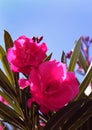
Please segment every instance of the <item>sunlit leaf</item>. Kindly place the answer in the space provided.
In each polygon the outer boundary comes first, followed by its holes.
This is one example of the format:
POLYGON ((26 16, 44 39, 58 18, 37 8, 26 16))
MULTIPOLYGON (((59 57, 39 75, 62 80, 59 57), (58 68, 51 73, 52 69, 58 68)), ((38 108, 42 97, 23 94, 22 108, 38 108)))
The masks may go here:
POLYGON ((81 66, 84 70, 86 72, 88 68, 86 61, 81 51, 80 50, 79 61, 79 62, 81 66))
POLYGON ((3 50, 2 46, 0 46, 0 59, 4 68, 6 74, 11 83, 13 84, 12 74, 10 70, 10 69, 6 56, 4 49, 3 50))
POLYGON ((80 85, 80 92, 76 98, 74 99, 77 100, 81 97, 83 96, 85 90, 88 86, 92 79, 92 64, 91 64, 88 69, 82 82, 80 85))
POLYGON ((68 70, 69 71, 74 71, 74 69, 76 65, 76 63, 78 59, 80 52, 81 42, 80 38, 75 44, 72 55, 71 56, 69 65, 68 70))

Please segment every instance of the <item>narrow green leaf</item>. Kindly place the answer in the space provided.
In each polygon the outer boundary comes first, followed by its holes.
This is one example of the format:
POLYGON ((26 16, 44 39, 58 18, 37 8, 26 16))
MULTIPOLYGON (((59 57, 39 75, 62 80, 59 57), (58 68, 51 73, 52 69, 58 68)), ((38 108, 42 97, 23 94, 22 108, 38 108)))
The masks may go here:
POLYGON ((73 126, 75 126, 76 129, 80 127, 81 125, 82 127, 83 122, 84 124, 86 120, 87 122, 88 117, 89 119, 92 114, 91 111, 92 111, 92 107, 91 103, 92 105, 92 100, 90 100, 86 98, 87 99, 83 99, 83 102, 81 106, 79 106, 79 110, 77 110, 74 114, 70 114, 73 116, 69 117, 68 121, 67 119, 66 122, 65 122, 63 127, 62 130, 69 130, 67 129, 72 130, 70 128, 73 126), (79 125, 76 126, 75 124, 79 124, 76 122, 79 122, 80 119, 80 121, 79 125), (89 113, 91 113, 90 115, 89 117, 89 113))
POLYGON ((17 95, 19 96, 16 97, 18 102, 21 102, 20 99, 21 101, 20 96, 21 95, 20 92, 21 94, 20 89, 18 82, 19 77, 19 73, 15 72, 12 72, 12 76, 14 81, 12 82, 14 82, 14 86, 16 94, 17 95))
POLYGON ((23 114, 19 107, 15 105, 17 104, 9 98, 8 95, 1 91, 0 90, 0 94, 9 104, 19 115, 20 116, 23 118, 24 118, 23 114))
POLYGON ((74 123, 75 124, 71 126, 70 129, 70 130, 74 130, 74 128, 78 129, 79 128, 92 116, 92 110, 89 110, 89 108, 86 114, 85 112, 81 118, 80 117, 78 121, 74 123))
POLYGON ((10 69, 6 56, 4 49, 3 50, 2 46, 0 46, 0 59, 4 68, 6 74, 8 78, 11 83, 12 84, 13 84, 13 80, 11 71, 10 70, 10 69))
POLYGON ((74 99, 77 100, 84 95, 84 92, 85 90, 88 86, 92 79, 92 65, 91 63, 88 69, 82 82, 80 85, 80 92, 76 98, 74 99))
POLYGON ((6 94, 7 92, 7 94, 11 99, 15 99, 16 97, 16 96, 15 92, 10 89, 9 86, 1 81, 0 82, 0 89, 2 89, 6 94))
POLYGON ((75 113, 77 113, 75 112, 79 110, 81 105, 83 104, 83 100, 79 100, 81 101, 72 102, 70 103, 65 107, 60 110, 50 118, 45 127, 44 130, 53 129, 51 130, 56 130, 57 126, 59 128, 60 125, 62 127, 65 121, 69 118, 75 113))
POLYGON ((18 114, 11 108, 7 106, 0 102, 0 117, 3 117, 1 118, 6 119, 4 120, 10 123, 10 124, 13 123, 14 125, 14 123, 18 126, 23 128, 23 130, 25 125, 24 122, 18 114))
MULTIPOLYGON (((75 120, 75 122, 72 117, 72 121, 74 121, 73 123, 69 128, 70 130, 74 130, 76 128, 77 129, 85 123, 92 115, 92 107, 91 103, 92 105, 92 100, 91 100, 87 102, 81 107, 83 108, 79 109, 81 110, 77 112, 75 116, 78 118, 75 120)), ((74 118, 75 118, 75 117, 74 116, 74 118)))
POLYGON ((66 58, 65 53, 66 52, 62 51, 61 60, 61 62, 66 63, 66 58))
POLYGON ((6 93, 8 94, 10 98, 15 99, 16 98, 16 94, 9 86, 9 85, 4 82, 2 82, 1 78, 0 80, 0 89, 1 89, 6 93))
POLYGON ((27 104, 28 98, 30 96, 29 91, 30 88, 28 87, 22 90, 21 91, 21 96, 22 104, 22 108, 24 112, 24 114, 27 120, 29 118, 28 115, 29 117, 29 112, 27 104))
POLYGON ((86 61, 81 51, 80 52, 79 59, 79 63, 80 63, 85 72, 85 74, 88 68, 86 61))
POLYGON ((6 76, 0 68, 0 88, 2 88, 2 90, 6 92, 10 97, 15 98, 16 98, 16 94, 12 86, 6 76))
POLYGON ((52 53, 51 53, 43 60, 45 61, 49 61, 51 58, 52 57, 52 53))
POLYGON ((69 65, 68 70, 69 71, 74 71, 75 66, 80 53, 81 41, 81 39, 79 39, 75 44, 75 46, 73 50, 73 52, 71 56, 69 65))
POLYGON ((4 39, 6 51, 6 53, 8 49, 13 46, 13 41, 9 33, 5 30, 4 31, 4 39))
POLYGON ((0 80, 1 80, 7 84, 12 88, 10 89, 13 89, 11 83, 10 82, 2 70, 0 68, 0 77, 1 75, 0 80))
MULTIPOLYGON (((15 103, 16 101, 17 106, 20 106, 21 101, 20 96, 20 89, 18 83, 19 74, 17 73, 12 73, 14 78, 14 86, 12 85, 11 84, 6 76, 0 68, 0 86, 6 95, 8 95, 8 97, 9 97, 13 100, 14 100, 15 103), (14 89, 15 87, 15 91, 14 89), (16 96, 17 95, 19 96, 16 96)), ((22 112, 21 113, 23 116, 22 112)))
MULTIPOLYGON (((8 123, 13 126, 17 129, 18 128, 20 130, 24 130, 23 127, 22 127, 11 119, 11 118, 2 112, 0 114, 0 119, 1 117, 4 121, 4 122, 8 123)), ((7 130, 9 129, 4 129, 7 130)))

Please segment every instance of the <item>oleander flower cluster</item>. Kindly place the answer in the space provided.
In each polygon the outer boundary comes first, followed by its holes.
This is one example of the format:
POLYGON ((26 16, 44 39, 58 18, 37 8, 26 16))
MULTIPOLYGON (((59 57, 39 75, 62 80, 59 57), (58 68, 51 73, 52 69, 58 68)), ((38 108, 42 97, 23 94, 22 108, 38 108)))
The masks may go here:
POLYGON ((45 42, 41 43, 42 36, 41 38, 37 38, 33 37, 34 38, 29 38, 25 36, 21 36, 16 40, 14 42, 13 47, 9 48, 7 54, 7 58, 10 65, 11 70, 15 72, 20 72, 27 76, 25 77, 27 78, 20 78, 18 82, 20 87, 20 89, 24 89, 27 87, 31 88, 30 89, 29 92, 31 96, 30 98, 29 96, 27 103, 30 109, 33 103, 37 103, 40 108, 40 111, 43 113, 47 113, 50 111, 57 111, 61 108, 68 104, 79 92, 79 85, 76 79, 75 73, 67 71, 67 68, 65 63, 59 62, 55 59, 53 59, 45 60, 47 56, 47 52, 48 48, 45 42))
POLYGON ((24 35, 21 36, 13 42, 11 35, 4 29, 4 41, 5 45, 4 49, 0 44, 0 65, 4 68, 0 68, 0 130, 6 129, 27 130, 61 130, 59 129, 66 130, 75 130, 73 129, 79 130, 90 129, 92 125, 92 63, 91 65, 92 59, 91 50, 92 40, 91 38, 82 36, 78 39, 74 45, 73 49, 67 53, 63 51, 61 57, 60 61, 58 61, 54 58, 52 58, 52 53, 49 54, 48 51, 49 49, 46 43, 42 41, 43 37, 34 37, 30 38, 24 35), (82 81, 80 78, 79 74, 81 74, 82 81), (90 91, 88 90, 90 87, 90 91))

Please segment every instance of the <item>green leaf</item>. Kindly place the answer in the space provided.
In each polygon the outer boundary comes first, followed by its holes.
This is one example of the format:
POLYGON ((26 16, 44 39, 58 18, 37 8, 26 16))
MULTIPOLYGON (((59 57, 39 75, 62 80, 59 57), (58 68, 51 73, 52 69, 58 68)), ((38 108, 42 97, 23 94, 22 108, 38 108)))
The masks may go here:
POLYGON ((16 94, 12 86, 6 76, 0 68, 0 86, 3 90, 4 91, 11 97, 14 98, 16 97, 16 94))
POLYGON ((66 63, 66 58, 65 53, 66 52, 62 51, 61 60, 61 62, 66 63))
POLYGON ((5 30, 4 31, 4 39, 6 51, 6 53, 8 49, 13 46, 13 41, 9 33, 5 30))
POLYGON ((1 76, 0 80, 1 80, 7 84, 8 84, 9 88, 10 86, 12 90, 13 89, 11 83, 10 82, 2 70, 0 68, 0 76, 1 76))
POLYGON ((79 119, 75 122, 74 123, 70 128, 70 130, 74 130, 75 127, 77 129, 81 127, 79 126, 82 126, 92 115, 92 106, 90 111, 90 109, 86 110, 88 111, 84 113, 81 118, 77 118, 79 119))
POLYGON ((28 113, 29 115, 28 111, 28 107, 27 104, 29 93, 29 87, 24 88, 26 89, 21 90, 21 96, 22 104, 22 108, 24 112, 25 117, 28 118, 28 113))
POLYGON ((70 117, 76 113, 76 111, 78 111, 79 110, 81 105, 83 104, 83 100, 79 100, 81 101, 72 102, 70 103, 65 107, 61 109, 55 114, 50 118, 45 127, 44 130, 53 129, 51 130, 55 130, 60 127, 59 126, 63 127, 61 126, 63 126, 65 121, 69 119, 70 117))
POLYGON ((0 112, 0 118, 1 118, 5 121, 3 122, 9 123, 9 124, 14 126, 14 127, 19 129, 20 130, 25 130, 21 128, 23 127, 18 126, 20 125, 15 122, 8 116, 4 113, 2 112, 0 112))
POLYGON ((25 123, 24 122, 18 114, 11 108, 7 106, 0 102, 0 116, 3 120, 4 118, 4 121, 8 121, 7 122, 14 125, 15 126, 16 126, 22 130, 25 128, 25 123))
POLYGON ((88 68, 86 61, 81 51, 80 52, 79 59, 79 63, 80 63, 82 68, 83 68, 85 72, 85 74, 88 68))
POLYGON ((17 95, 19 96, 16 97, 18 102, 21 102, 20 99, 21 101, 20 97, 21 99, 20 95, 21 96, 20 92, 21 94, 20 89, 18 82, 19 78, 19 73, 13 72, 12 71, 13 81, 14 79, 13 83, 14 81, 14 86, 16 94, 17 95))
MULTIPOLYGON (((6 76, 0 68, 0 77, 1 75, 0 80, 0 86, 2 90, 3 90, 6 95, 7 96, 16 103, 17 107, 19 108, 21 103, 20 94, 20 89, 18 85, 18 77, 19 79, 18 73, 13 73, 14 75, 13 74, 14 78, 15 89, 14 91, 13 87, 6 76)), ((22 116, 23 118, 23 114, 21 108, 19 110, 21 111, 19 112, 22 116)), ((11 104, 9 104, 13 107, 13 103, 12 106, 11 104)), ((6 100, 8 99, 7 97, 6 100)))
POLYGON ((89 84, 92 80, 92 65, 91 63, 88 69, 82 82, 79 87, 80 88, 80 92, 76 98, 74 99, 77 100, 83 96, 84 94, 85 89, 87 88, 89 84))
POLYGON ((43 60, 45 61, 49 61, 51 58, 52 57, 52 53, 51 53, 43 60))
POLYGON ((74 115, 69 119, 67 123, 65 123, 63 129, 65 130, 69 129, 70 130, 74 130, 76 128, 77 129, 85 123, 92 115, 92 107, 91 103, 92 105, 92 100, 86 100, 85 98, 84 104, 81 105, 79 110, 74 114, 76 115, 74 115))
POLYGON ((10 69, 6 56, 4 49, 3 50, 2 46, 0 46, 0 59, 4 68, 6 74, 10 82, 13 84, 13 80, 11 71, 10 70, 10 69))
POLYGON ((79 39, 75 44, 75 46, 73 50, 73 52, 71 56, 69 65, 68 70, 69 71, 74 71, 74 69, 76 65, 76 63, 78 59, 80 52, 81 43, 81 39, 79 39))
POLYGON ((0 94, 9 104, 19 115, 20 116, 23 118, 24 118, 22 111, 21 111, 19 106, 16 106, 16 103, 8 97, 8 95, 1 91, 0 90, 0 94))

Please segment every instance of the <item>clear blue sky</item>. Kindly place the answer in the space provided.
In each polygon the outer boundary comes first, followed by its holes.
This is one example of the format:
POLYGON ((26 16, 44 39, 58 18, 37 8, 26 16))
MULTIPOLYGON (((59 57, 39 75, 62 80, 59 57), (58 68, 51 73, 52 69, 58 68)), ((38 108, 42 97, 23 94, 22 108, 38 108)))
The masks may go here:
POLYGON ((53 52, 53 58, 55 58, 60 61, 60 58, 62 50, 66 52, 73 48, 74 42, 77 39, 82 35, 88 35, 92 38, 92 0, 0 0, 0 44, 3 44, 3 30, 5 29, 10 32, 14 40, 23 34, 29 37, 35 36, 39 36, 43 35, 44 37, 43 41, 46 42, 49 49, 49 52, 53 52))

